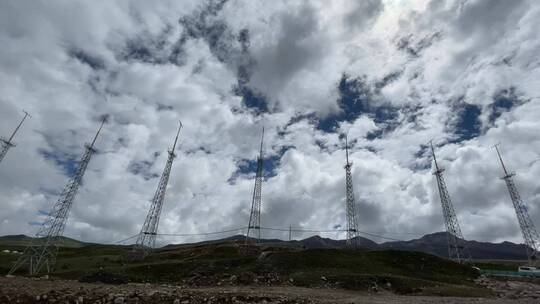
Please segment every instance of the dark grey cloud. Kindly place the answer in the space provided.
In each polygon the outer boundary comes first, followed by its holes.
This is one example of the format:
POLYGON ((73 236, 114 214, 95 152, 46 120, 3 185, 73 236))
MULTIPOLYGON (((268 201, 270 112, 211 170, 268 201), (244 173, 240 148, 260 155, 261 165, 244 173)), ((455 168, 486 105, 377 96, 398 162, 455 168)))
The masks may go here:
POLYGON ((507 1, 502 0, 486 1, 477 1, 467 1, 460 5, 457 11, 457 16, 453 28, 460 39, 474 38, 476 43, 490 43, 501 39, 507 31, 512 30, 513 26, 518 23, 524 12, 530 8, 530 4, 527 0, 507 1))
POLYGON ((283 13, 275 21, 275 27, 279 28, 277 35, 272 41, 267 41, 265 46, 253 54, 257 63, 257 68, 250 83, 263 92, 271 96, 276 96, 271 91, 278 90, 286 85, 294 76, 305 68, 315 64, 317 59, 321 57, 326 48, 322 39, 317 38, 320 33, 320 26, 314 8, 310 5, 306 3, 295 10, 283 13))
POLYGON ((118 60, 133 61, 138 61, 151 64, 173 64, 180 65, 184 64, 185 56, 182 46, 186 39, 181 38, 175 42, 172 38, 175 37, 172 25, 166 25, 162 31, 156 35, 147 32, 141 33, 134 37, 126 40, 125 45, 117 55, 118 60))
POLYGON ((408 35, 399 39, 397 43, 397 48, 406 52, 411 56, 415 58, 420 56, 422 51, 430 46, 439 39, 440 39, 442 34, 439 32, 434 32, 425 36, 418 38, 411 34, 408 35))
POLYGON ((383 1, 379 0, 366 0, 368 1, 355 2, 353 8, 345 15, 344 20, 347 26, 355 30, 363 30, 366 25, 373 22, 384 10, 384 6, 383 1))
POLYGON ((100 70, 105 68, 105 63, 103 59, 98 56, 92 55, 80 49, 71 49, 68 53, 83 64, 87 65, 91 68, 95 70, 100 70))

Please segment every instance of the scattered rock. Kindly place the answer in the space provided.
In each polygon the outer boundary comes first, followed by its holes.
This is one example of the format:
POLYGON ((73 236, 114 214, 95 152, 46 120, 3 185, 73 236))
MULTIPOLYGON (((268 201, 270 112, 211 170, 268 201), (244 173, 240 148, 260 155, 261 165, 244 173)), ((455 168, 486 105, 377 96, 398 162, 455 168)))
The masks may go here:
POLYGON ((250 272, 243 272, 243 273, 239 275, 238 280, 239 283, 247 285, 248 284, 250 284, 256 280, 256 277, 254 273, 250 272))

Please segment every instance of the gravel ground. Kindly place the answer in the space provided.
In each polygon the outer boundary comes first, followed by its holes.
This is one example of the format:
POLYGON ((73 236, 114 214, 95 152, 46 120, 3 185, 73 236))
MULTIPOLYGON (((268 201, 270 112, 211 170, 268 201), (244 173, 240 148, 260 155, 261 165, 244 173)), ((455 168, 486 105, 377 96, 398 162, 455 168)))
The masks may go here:
POLYGON ((80 304, 93 303, 97 304, 160 303, 182 304, 193 303, 364 303, 402 303, 406 304, 427 303, 449 304, 488 303, 504 304, 509 303, 517 304, 540 303, 540 285, 524 282, 504 282, 482 279, 478 282, 490 288, 498 294, 498 298, 462 298, 411 296, 399 296, 384 292, 373 294, 331 289, 313 289, 294 287, 258 287, 254 286, 189 288, 180 286, 164 285, 138 284, 110 285, 98 283, 82 283, 75 281, 20 278, 2 278, 0 280, 0 303, 75 303, 80 304))

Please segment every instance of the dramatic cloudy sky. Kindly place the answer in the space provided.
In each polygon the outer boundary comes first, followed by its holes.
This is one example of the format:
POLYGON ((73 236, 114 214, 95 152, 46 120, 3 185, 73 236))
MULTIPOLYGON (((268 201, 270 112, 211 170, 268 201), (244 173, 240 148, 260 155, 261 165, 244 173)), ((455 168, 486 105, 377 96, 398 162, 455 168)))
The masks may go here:
MULTIPOLYGON (((405 239, 445 229, 427 144, 432 138, 466 239, 521 242, 519 229, 492 145, 500 142, 507 165, 517 173, 516 181, 534 222, 540 229, 540 57, 540 4, 534 0, 409 1, 401 0, 329 1, 14 1, 2 0, 0 10, 0 135, 8 137, 26 110, 32 114, 15 138, 16 145, 0 165, 0 234, 34 234, 74 170, 83 150, 83 144, 91 140, 103 114, 110 115, 72 208, 65 235, 86 241, 111 243, 139 232, 166 160, 179 120, 184 124, 159 227, 161 233, 199 233, 247 226, 258 146, 262 127, 266 127, 262 226, 283 228, 292 227, 326 230, 344 227, 344 133, 349 135, 360 230, 405 239)), ((200 240, 204 237, 160 237, 160 243, 200 240)), ((263 231, 263 237, 288 237, 288 233, 263 231)), ((323 233, 326 237, 343 238, 344 233, 323 233)), ((296 239, 310 234, 295 233, 296 239)))

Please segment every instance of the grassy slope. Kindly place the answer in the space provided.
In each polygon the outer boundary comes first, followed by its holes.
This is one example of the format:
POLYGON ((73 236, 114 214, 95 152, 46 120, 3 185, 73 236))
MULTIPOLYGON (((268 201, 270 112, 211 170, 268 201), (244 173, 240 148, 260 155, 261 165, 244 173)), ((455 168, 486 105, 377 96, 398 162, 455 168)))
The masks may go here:
MULTIPOLYGON (((24 250, 24 247, 28 246, 34 238, 23 235, 10 235, 8 236, 0 236, 0 247, 3 251, 3 249, 24 250)), ((63 247, 78 248, 83 247, 88 244, 77 240, 66 237, 60 237, 61 245, 63 247)))
MULTIPOLYGON (((221 280, 228 280, 233 274, 239 278, 241 283, 252 284, 255 276, 271 273, 279 276, 281 283, 293 284, 299 286, 318 287, 323 285, 358 290, 367 290, 375 285, 387 288, 399 293, 481 296, 490 294, 487 290, 477 286, 472 281, 476 274, 472 269, 431 255, 415 252, 393 251, 357 251, 333 249, 298 250, 272 247, 260 248, 248 253, 245 246, 233 243, 224 243, 158 251, 142 262, 125 263, 122 257, 129 252, 128 247, 104 245, 92 245, 81 248, 61 248, 54 276, 75 279, 98 271, 125 277, 132 281, 174 283, 202 277, 201 284, 213 284, 221 280), (262 259, 260 252, 265 251, 262 259), (246 274, 252 274, 246 280, 246 274)), ((17 256, 0 254, 0 271, 6 271, 17 256)))

